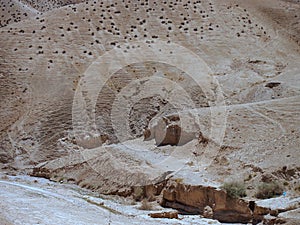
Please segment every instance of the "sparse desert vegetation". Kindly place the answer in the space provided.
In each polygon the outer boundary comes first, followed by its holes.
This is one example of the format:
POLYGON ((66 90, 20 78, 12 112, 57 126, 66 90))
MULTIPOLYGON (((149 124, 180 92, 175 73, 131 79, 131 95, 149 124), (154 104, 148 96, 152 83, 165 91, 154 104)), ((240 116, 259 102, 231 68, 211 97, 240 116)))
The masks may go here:
POLYGON ((230 181, 232 182, 227 182, 222 185, 221 188, 221 189, 225 190, 228 196, 232 198, 236 198, 245 197, 246 195, 246 188, 244 183, 239 181, 230 181))
POLYGON ((152 210, 153 208, 151 204, 147 199, 143 199, 141 202, 141 204, 139 208, 141 210, 152 210))
POLYGON ((282 194, 284 190, 282 186, 277 182, 273 181, 275 182, 268 182, 270 183, 264 182, 259 184, 257 188, 257 191, 255 196, 258 198, 263 199, 271 198, 277 196, 282 195, 282 194))

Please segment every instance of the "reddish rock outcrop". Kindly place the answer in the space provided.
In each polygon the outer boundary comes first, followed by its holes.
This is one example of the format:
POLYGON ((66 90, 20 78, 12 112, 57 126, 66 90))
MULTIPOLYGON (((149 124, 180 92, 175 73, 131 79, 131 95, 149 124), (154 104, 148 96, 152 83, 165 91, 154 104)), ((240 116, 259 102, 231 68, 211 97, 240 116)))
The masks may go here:
POLYGON ((181 213, 186 214, 199 214, 203 215, 207 213, 208 206, 211 209, 210 214, 213 219, 217 219, 221 222, 233 223, 237 222, 242 223, 247 223, 251 222, 255 224, 262 221, 264 215, 269 214, 269 209, 264 208, 256 206, 254 202, 251 202, 251 204, 245 200, 240 199, 236 199, 228 197, 225 191, 212 187, 199 186, 195 186, 173 182, 169 182, 165 189, 163 191, 163 197, 162 206, 169 207, 176 209, 181 213))
POLYGON ((150 217, 155 218, 163 218, 174 219, 178 219, 178 212, 161 212, 159 213, 152 213, 148 214, 150 217))

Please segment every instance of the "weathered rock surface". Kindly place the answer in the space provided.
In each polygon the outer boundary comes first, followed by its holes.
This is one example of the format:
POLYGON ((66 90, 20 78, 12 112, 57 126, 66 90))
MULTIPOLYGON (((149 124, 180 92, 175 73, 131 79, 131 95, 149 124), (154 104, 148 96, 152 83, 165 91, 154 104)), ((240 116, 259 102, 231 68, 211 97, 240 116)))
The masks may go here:
POLYGON ((178 212, 162 212, 158 213, 150 213, 149 216, 153 218, 163 218, 174 219, 178 219, 178 212))
POLYGON ((177 114, 169 115, 154 119, 149 123, 149 128, 144 131, 144 141, 150 140, 153 138, 155 139, 156 145, 160 146, 167 145, 183 145, 192 140, 197 139, 201 132, 200 130, 200 126, 197 122, 197 116, 193 115, 185 114, 184 118, 177 114))
POLYGON ((202 215, 206 217, 208 216, 218 220, 221 222, 234 223, 238 222, 245 223, 254 222, 255 224, 263 220, 263 216, 269 213, 270 209, 257 206, 251 209, 249 202, 241 199, 237 199, 228 197, 224 191, 211 187, 199 186, 195 186, 189 185, 173 182, 169 182, 163 192, 163 201, 162 205, 168 207, 176 208, 179 212, 187 214, 198 214, 202 215))
POLYGON ((281 221, 285 222, 285 224, 291 225, 299 223, 300 219, 300 210, 299 208, 297 209, 291 210, 286 212, 280 213, 278 216, 277 221, 281 221))
POLYGON ((205 206, 203 212, 203 217, 211 219, 213 218, 213 209, 209 206, 205 206))

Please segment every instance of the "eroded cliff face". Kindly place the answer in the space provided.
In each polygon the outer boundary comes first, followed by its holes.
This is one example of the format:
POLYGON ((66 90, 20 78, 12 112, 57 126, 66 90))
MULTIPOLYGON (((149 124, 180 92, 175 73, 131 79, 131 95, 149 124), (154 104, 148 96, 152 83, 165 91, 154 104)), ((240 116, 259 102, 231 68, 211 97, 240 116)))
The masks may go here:
POLYGON ((174 181, 173 182, 169 182, 163 192, 163 198, 162 205, 168 207, 174 208, 178 210, 182 213, 190 214, 194 214, 207 215, 207 208, 210 208, 211 211, 210 216, 215 219, 221 222, 230 223, 247 223, 252 222, 253 224, 257 224, 263 220, 263 216, 269 214, 271 209, 256 206, 255 201, 247 201, 240 199, 235 198, 231 198, 227 195, 225 191, 213 187, 203 186, 198 186, 188 185, 174 181))

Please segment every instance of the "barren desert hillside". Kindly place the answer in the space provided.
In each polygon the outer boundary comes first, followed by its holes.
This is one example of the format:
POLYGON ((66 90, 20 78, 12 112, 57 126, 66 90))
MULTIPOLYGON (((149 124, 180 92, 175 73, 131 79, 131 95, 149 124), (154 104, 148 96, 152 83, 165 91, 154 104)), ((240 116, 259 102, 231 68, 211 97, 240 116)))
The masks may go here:
POLYGON ((299 202, 288 209, 271 209, 265 202, 261 203, 257 194, 258 186, 276 183, 279 196, 286 192, 291 199, 299 198, 300 191, 300 0, 294 0, 221 0, 174 0, 170 1, 132 0, 83 1, 79 0, 0 0, 0 7, 0 165, 1 171, 6 174, 26 174, 64 183, 72 183, 99 193, 157 202, 162 206, 175 209, 180 213, 206 216, 222 222, 258 223, 275 224, 281 221, 297 224, 300 220, 299 202), (242 182, 246 189, 246 197, 232 198, 228 190, 224 191, 224 184, 231 181, 242 182), (271 214, 272 219, 264 215, 271 214))

